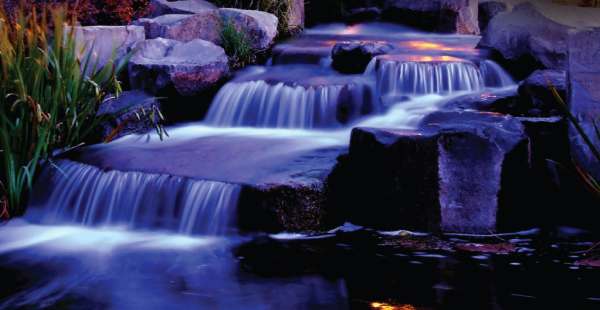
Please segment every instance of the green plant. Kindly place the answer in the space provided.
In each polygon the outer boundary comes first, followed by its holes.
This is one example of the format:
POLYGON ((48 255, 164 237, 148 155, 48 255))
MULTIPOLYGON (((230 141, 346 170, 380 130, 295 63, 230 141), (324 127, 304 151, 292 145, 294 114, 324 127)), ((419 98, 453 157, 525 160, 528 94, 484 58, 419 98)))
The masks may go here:
POLYGON ((229 57, 232 67, 237 68, 242 67, 248 64, 255 62, 255 52, 253 49, 249 40, 244 32, 238 30, 232 22, 224 19, 221 34, 222 46, 229 57))
POLYGON ((76 146, 89 140, 101 123, 111 116, 96 116, 97 111, 103 97, 109 92, 119 94, 121 90, 117 77, 127 59, 119 64, 110 61, 104 66, 100 68, 90 62, 91 57, 80 58, 82 51, 76 47, 74 31, 75 18, 67 19, 67 11, 63 6, 51 9, 31 10, 27 17, 22 9, 17 10, 14 21, 9 21, 4 12, 0 11, 0 181, 0 203, 4 206, 0 213, 9 212, 12 217, 23 212, 22 206, 40 163, 48 158, 55 150, 76 146), (93 72, 90 76, 84 72, 93 72))

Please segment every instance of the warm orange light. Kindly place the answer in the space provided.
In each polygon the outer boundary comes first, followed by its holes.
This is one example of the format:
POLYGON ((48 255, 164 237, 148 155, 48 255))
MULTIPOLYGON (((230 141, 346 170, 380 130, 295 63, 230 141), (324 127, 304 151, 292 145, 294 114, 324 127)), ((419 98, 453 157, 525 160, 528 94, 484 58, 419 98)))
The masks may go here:
POLYGON ((404 62, 464 62, 466 60, 450 56, 442 56, 420 55, 384 55, 379 57, 380 59, 404 62))
POLYGON ((441 44, 425 41, 409 41, 408 44, 409 47, 414 48, 420 50, 445 50, 449 48, 441 44))
POLYGON ((474 49, 466 46, 450 46, 440 43, 436 43, 428 41, 409 41, 405 44, 409 47, 417 50, 430 51, 461 51, 466 52, 474 49))
POLYGON ((359 26, 357 25, 353 25, 345 28, 342 32, 343 35, 354 35, 359 33, 359 26))
POLYGON ((383 310, 418 310, 412 305, 407 305, 409 304, 403 305, 393 305, 385 303, 379 302, 373 302, 371 303, 371 307, 372 309, 383 310))

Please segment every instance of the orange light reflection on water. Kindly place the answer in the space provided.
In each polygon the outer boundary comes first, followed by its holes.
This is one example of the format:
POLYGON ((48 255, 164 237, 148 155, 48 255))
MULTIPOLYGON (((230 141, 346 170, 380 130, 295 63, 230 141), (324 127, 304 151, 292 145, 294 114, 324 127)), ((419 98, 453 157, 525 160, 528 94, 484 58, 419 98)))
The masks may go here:
POLYGON ((397 55, 387 55, 379 56, 380 59, 400 61, 413 62, 463 62, 466 60, 450 56, 446 56, 424 55, 403 55, 399 54, 397 55))
POLYGON ((474 49, 472 47, 462 46, 449 46, 441 43, 437 43, 428 41, 421 41, 415 40, 417 41, 409 41, 405 44, 410 48, 418 50, 429 51, 470 51, 474 49))
POLYGON ((379 302, 372 302, 370 305, 372 309, 379 310, 418 310, 415 306, 407 304, 403 305, 392 305, 387 303, 379 302))

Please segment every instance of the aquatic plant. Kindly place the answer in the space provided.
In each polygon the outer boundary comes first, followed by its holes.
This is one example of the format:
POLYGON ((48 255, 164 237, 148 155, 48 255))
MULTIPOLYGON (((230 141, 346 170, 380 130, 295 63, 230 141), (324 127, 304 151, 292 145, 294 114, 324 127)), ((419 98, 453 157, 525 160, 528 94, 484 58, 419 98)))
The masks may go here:
POLYGON ((250 42, 245 33, 237 29, 233 23, 228 20, 224 20, 221 32, 221 36, 222 46, 229 57, 231 66, 235 68, 239 68, 251 63, 255 62, 255 52, 252 47, 250 42))
POLYGON ((76 146, 91 140, 101 123, 108 120, 111 116, 96 116, 99 105, 106 94, 110 93, 119 94, 121 89, 117 76, 124 66, 127 59, 118 64, 111 60, 104 67, 99 67, 92 63, 88 55, 82 55, 82 51, 76 46, 74 30, 75 18, 69 18, 65 6, 48 9, 33 9, 26 15, 23 8, 16 11, 15 18, 10 21, 4 11, 0 11, 0 193, 3 208, 0 212, 5 216, 22 214, 24 202, 31 187, 39 165, 55 151, 76 146))

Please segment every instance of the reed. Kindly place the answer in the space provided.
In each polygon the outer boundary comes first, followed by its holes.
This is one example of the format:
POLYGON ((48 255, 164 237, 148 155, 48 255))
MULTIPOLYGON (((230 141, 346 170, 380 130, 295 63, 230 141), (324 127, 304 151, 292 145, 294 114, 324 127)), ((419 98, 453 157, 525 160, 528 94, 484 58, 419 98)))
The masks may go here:
POLYGON ((76 146, 89 141, 101 124, 111 116, 96 116, 97 111, 103 97, 109 93, 119 94, 121 90, 117 75, 122 70, 127 59, 118 64, 111 60, 101 68, 90 62, 91 57, 76 47, 74 34, 75 16, 69 18, 65 6, 36 9, 28 11, 17 9, 14 19, 9 20, 4 11, 0 11, 0 194, 1 217, 7 217, 22 214, 24 205, 38 168, 41 162, 48 159, 55 151, 76 146))
MULTIPOLYGON (((555 86, 547 78, 547 82, 554 97, 563 113, 582 139, 596 160, 600 163, 600 147, 596 146, 592 141, 593 139, 587 134, 579 120, 570 111, 566 102, 560 95, 555 86)), ((591 192, 600 197, 600 183, 590 174, 577 164, 575 164, 575 170, 577 174, 591 192)), ((594 132, 598 139, 600 139, 600 130, 596 121, 593 122, 594 132)))
POLYGON ((221 34, 222 47, 230 59, 230 65, 234 68, 240 68, 255 62, 256 58, 254 49, 253 49, 249 40, 244 32, 237 30, 234 24, 230 21, 224 19, 221 34))

